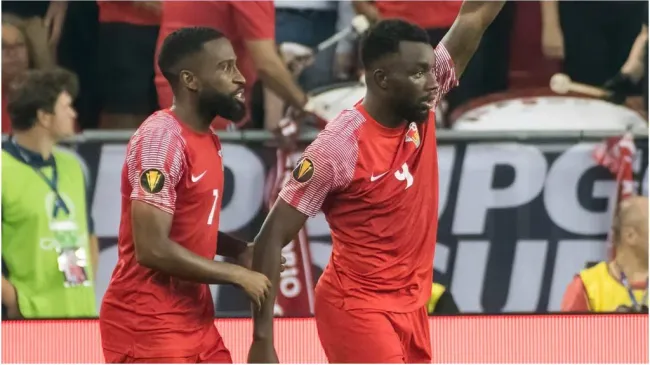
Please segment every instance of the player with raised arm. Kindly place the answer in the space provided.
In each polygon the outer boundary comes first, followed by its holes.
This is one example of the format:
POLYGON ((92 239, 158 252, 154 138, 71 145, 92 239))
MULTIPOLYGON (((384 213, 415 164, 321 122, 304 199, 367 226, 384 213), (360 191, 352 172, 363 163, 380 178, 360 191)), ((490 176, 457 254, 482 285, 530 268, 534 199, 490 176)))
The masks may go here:
POLYGON ((100 329, 106 362, 173 363, 232 363, 231 357, 214 325, 214 306, 208 284, 231 284, 240 286, 257 306, 268 293, 270 283, 264 275, 234 264, 213 261, 216 254, 243 260, 252 249, 249 245, 218 231, 224 175, 220 141, 210 128, 210 122, 218 115, 235 122, 244 116, 245 109, 242 97, 245 80, 236 66, 236 56, 230 43, 221 33, 211 28, 196 27, 179 29, 165 38, 157 63, 174 91, 174 103, 171 108, 153 113, 137 130, 128 144, 121 182, 122 209, 118 242, 118 260, 100 310, 100 329))
POLYGON ((315 316, 320 340, 329 361, 333 363, 415 363, 432 361, 429 327, 425 306, 430 294, 438 214, 438 170, 434 108, 444 94, 454 86, 478 46, 483 33, 503 6, 504 1, 465 1, 453 26, 435 50, 431 48, 427 34, 423 29, 401 20, 381 20, 370 30, 363 42, 361 52, 367 86, 366 97, 352 109, 344 111, 326 127, 306 150, 267 218, 255 242, 253 268, 268 276, 273 286, 260 311, 254 313, 254 338, 249 354, 249 363, 278 362, 273 343, 273 307, 279 276, 276 269, 280 262, 282 246, 289 242, 310 217, 322 209, 330 226, 333 245, 331 258, 316 287, 315 316))

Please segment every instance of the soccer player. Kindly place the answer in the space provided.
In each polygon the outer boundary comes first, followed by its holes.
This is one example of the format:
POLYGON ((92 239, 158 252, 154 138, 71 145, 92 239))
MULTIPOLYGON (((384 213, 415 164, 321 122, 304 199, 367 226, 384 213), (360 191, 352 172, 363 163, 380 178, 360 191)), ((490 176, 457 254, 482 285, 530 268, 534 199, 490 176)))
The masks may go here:
POLYGON ((258 306, 269 290, 270 283, 264 275, 234 264, 213 261, 215 254, 233 257, 242 261, 253 252, 249 245, 218 231, 224 176, 220 141, 210 128, 210 123, 216 115, 235 121, 241 119, 246 111, 242 97, 245 80, 236 66, 236 57, 230 42, 219 32, 210 28, 180 28, 165 39, 158 60, 158 65, 173 89, 174 103, 170 109, 156 112, 140 126, 129 142, 122 172, 122 211, 118 243, 118 260, 100 310, 100 329, 106 362, 173 363, 231 363, 231 357, 214 325, 214 306, 208 284, 231 284, 241 287, 258 306))
POLYGON ((274 286, 259 312, 254 312, 254 338, 249 354, 249 363, 277 362, 272 333, 273 304, 279 276, 273 268, 280 264, 281 247, 293 238, 308 218, 322 209, 330 225, 333 247, 331 259, 316 287, 315 312, 318 333, 328 361, 335 363, 415 363, 432 361, 430 334, 425 305, 430 296, 438 213, 438 173, 434 108, 444 94, 454 86, 480 42, 483 33, 505 3, 465 1, 453 26, 435 50, 429 45, 427 33, 417 26, 400 20, 381 20, 370 30, 363 42, 361 52, 367 86, 366 97, 352 109, 344 111, 326 127, 305 151, 256 238, 253 267, 269 277, 274 286))

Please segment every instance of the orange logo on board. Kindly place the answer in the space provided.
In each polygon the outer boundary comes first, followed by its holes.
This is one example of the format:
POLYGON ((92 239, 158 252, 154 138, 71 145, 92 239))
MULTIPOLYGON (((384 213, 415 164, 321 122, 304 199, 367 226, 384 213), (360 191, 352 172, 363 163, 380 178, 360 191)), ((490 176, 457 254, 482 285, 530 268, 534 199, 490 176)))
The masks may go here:
POLYGON ((405 137, 405 142, 413 142, 417 149, 420 145, 420 138, 417 126, 415 122, 412 122, 410 125, 405 137))

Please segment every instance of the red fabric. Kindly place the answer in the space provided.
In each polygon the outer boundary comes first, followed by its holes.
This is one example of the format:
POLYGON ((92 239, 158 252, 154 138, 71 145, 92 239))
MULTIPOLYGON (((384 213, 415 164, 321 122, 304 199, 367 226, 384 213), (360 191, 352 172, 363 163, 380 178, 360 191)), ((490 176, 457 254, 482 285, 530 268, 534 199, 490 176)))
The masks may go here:
POLYGON ((104 357, 106 363, 145 363, 149 364, 158 363, 164 364, 177 363, 190 363, 194 364, 199 363, 233 363, 230 352, 225 346, 221 337, 219 337, 217 341, 207 350, 197 355, 182 357, 167 357, 145 358, 138 358, 104 349, 104 357))
POLYGON ((585 287, 583 282, 577 274, 567 288, 564 295, 561 305, 561 311, 566 312, 586 312, 590 311, 589 303, 585 287))
MULTIPOLYGON (((333 244, 331 259, 316 287, 317 292, 343 304, 346 309, 375 309, 402 313, 414 311, 424 306, 430 295, 433 257, 436 241, 438 214, 438 177, 435 114, 430 112, 428 121, 420 124, 413 123, 392 129, 381 126, 358 104, 355 109, 345 112, 328 124, 326 128, 306 150, 293 175, 281 192, 280 197, 305 215, 314 216, 322 209, 330 226, 333 244)), ((436 102, 457 82, 452 60, 442 44, 437 47, 434 68, 439 87, 436 102)))
MULTIPOLYGON (((180 28, 190 26, 206 26, 220 30, 231 42, 237 57, 237 66, 246 79, 245 97, 249 106, 251 101, 252 89, 257 77, 256 70, 245 45, 245 41, 256 40, 275 40, 275 14, 274 3, 270 1, 202 1, 198 2, 166 1, 163 4, 163 15, 157 44, 156 59, 162 43, 169 34, 180 28)), ((156 72, 155 81, 160 107, 170 107, 173 99, 171 88, 161 73, 156 63, 155 68, 156 72)), ((213 128, 223 129, 231 123, 220 118, 216 118, 213 128)))
POLYGON ((387 18, 400 18, 406 20, 426 29, 435 28, 450 28, 457 16, 463 1, 390 1, 380 0, 375 3, 382 17, 387 18))
POLYGON ((97 1, 99 12, 99 21, 103 23, 125 23, 139 25, 155 26, 160 24, 160 14, 158 14, 145 8, 134 5, 135 1, 97 1))
POLYGON ((8 108, 8 101, 6 96, 6 92, 3 92, 2 97, 2 133, 5 134, 10 134, 11 132, 11 120, 8 111, 7 106, 8 108))
POLYGON ((139 265, 136 261, 131 222, 132 201, 137 200, 150 204, 174 216, 169 238, 204 258, 212 260, 216 254, 218 229, 224 178, 220 144, 215 134, 195 132, 180 122, 168 111, 159 111, 146 120, 130 140, 122 173, 122 211, 118 242, 118 260, 100 310, 100 326, 103 348, 137 358, 193 356, 203 351, 219 337, 213 324, 214 306, 208 285, 182 280, 139 265), (150 189, 148 183, 158 188, 150 189), (158 173, 151 175, 154 168, 158 173))
POLYGON ((323 349, 330 363, 432 363, 432 355, 428 316, 424 307, 408 313, 397 313, 368 310, 346 310, 327 301, 327 299, 317 295, 316 300, 316 323, 319 336, 323 349))

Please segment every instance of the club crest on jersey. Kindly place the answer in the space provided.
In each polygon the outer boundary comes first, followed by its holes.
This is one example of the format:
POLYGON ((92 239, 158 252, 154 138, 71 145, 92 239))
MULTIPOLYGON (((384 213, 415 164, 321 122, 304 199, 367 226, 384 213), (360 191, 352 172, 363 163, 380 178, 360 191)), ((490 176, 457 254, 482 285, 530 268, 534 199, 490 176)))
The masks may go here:
POLYGON ((160 170, 156 169, 148 169, 143 171, 140 177, 140 185, 143 190, 148 193, 155 194, 161 191, 164 186, 165 182, 165 176, 160 170))
POLYGON ((405 139, 405 143, 410 142, 414 143, 416 149, 420 146, 420 138, 417 126, 415 122, 411 122, 408 130, 406 133, 405 139))
POLYGON ((307 158, 302 158, 297 164, 293 171, 292 175, 295 180, 302 183, 309 181, 313 175, 314 171, 314 166, 311 160, 307 158))

